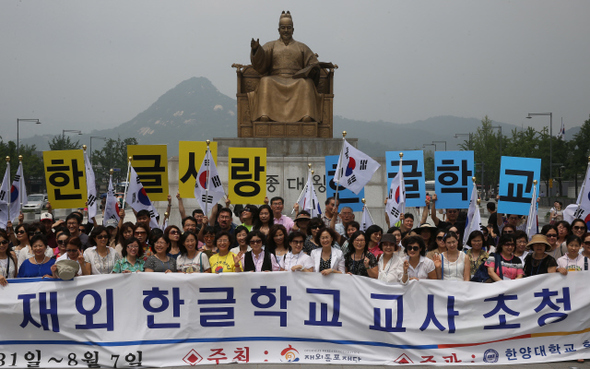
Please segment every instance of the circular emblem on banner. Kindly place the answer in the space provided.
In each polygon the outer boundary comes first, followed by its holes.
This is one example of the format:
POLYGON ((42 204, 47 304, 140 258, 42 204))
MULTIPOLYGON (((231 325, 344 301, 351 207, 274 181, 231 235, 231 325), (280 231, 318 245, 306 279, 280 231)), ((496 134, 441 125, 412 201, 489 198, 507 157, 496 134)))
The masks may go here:
POLYGON ((493 349, 489 349, 487 350, 486 350, 483 357, 483 361, 487 363, 495 363, 497 362, 499 358, 499 352, 493 349))
POLYGON ((348 163, 345 174, 345 176, 350 176, 353 172, 356 166, 356 162, 354 158, 352 157, 350 157, 348 163))
POLYGON ((299 360, 299 352, 294 348, 290 345, 288 345, 288 347, 282 350, 281 353, 281 361, 284 362, 298 362, 299 360))
POLYGON ((18 188, 13 185, 11 186, 10 195, 10 201, 11 203, 16 201, 18 199, 19 193, 18 188))
POLYGON ((140 203, 146 206, 152 205, 147 194, 145 190, 145 188, 142 188, 140 192, 138 194, 138 199, 140 203))

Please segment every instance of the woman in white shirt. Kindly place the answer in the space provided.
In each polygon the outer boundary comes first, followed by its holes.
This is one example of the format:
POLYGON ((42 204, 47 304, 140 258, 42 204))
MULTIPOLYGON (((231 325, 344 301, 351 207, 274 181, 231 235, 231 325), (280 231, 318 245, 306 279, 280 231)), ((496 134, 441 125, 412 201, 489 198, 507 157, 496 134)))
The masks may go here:
POLYGON ((178 243, 180 251, 180 255, 177 259, 176 264, 177 271, 181 273, 211 273, 211 268, 209 262, 208 256, 204 253, 198 250, 197 251, 198 241, 196 235, 190 232, 185 232, 181 237, 178 243))
POLYGON ((318 232, 314 241, 322 247, 312 250, 311 255, 310 255, 314 262, 314 271, 319 272, 323 275, 326 276, 333 273, 345 273, 345 266, 344 257, 341 251, 334 247, 337 236, 336 232, 330 228, 325 228, 318 232))
POLYGON ((440 255, 440 264, 438 261, 438 256, 435 257, 435 263, 437 276, 444 280, 465 281, 470 281, 470 262, 466 263, 466 254, 458 250, 459 238, 455 232, 449 231, 444 235, 444 240, 447 250, 440 255))
MULTIPOLYGON (((426 246, 421 236, 411 236, 403 239, 402 242, 407 257, 404 261, 403 268, 402 283, 406 283, 410 280, 431 279, 437 279, 437 276, 435 268, 435 263, 431 260, 425 257, 426 251, 426 246)), ((434 256, 440 264, 440 257, 437 255, 434 256)))
POLYGON ((378 271, 379 269, 378 280, 390 283, 393 282, 400 282, 403 274, 403 258, 401 255, 401 247, 399 247, 397 237, 393 234, 387 233, 382 236, 380 247, 383 252, 380 256, 378 263, 378 271))
POLYGON ((107 230, 104 226, 98 226, 93 229, 89 238, 92 245, 97 246, 86 249, 83 254, 84 258, 91 266, 92 275, 105 274, 110 274, 113 270, 116 261, 120 258, 117 252, 112 248, 107 246, 107 243, 110 237, 107 230))
POLYGON ((288 237, 288 246, 289 252, 278 259, 281 270, 295 272, 299 271, 304 272, 313 272, 314 268, 314 263, 311 257, 303 252, 303 248, 305 240, 305 234, 299 231, 292 231, 288 237))

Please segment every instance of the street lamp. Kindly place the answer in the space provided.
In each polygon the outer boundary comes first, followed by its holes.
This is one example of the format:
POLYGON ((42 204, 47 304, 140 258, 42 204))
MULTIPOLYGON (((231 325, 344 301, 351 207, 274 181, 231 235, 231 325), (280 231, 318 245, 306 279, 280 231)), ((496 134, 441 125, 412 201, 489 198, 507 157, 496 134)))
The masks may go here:
POLYGON ((467 136, 468 138, 468 149, 471 150, 472 150, 472 134, 471 132, 467 134, 463 133, 456 133, 454 136, 454 138, 459 138, 461 136, 467 136))
POLYGON ((40 120, 38 119, 23 119, 17 118, 17 141, 16 145, 17 153, 17 158, 19 155, 19 123, 22 122, 35 122, 35 124, 41 124, 40 120))
MULTIPOLYGON (((92 158, 92 139, 98 139, 107 140, 107 138, 102 136, 91 136, 90 139, 90 153, 89 157, 91 161, 92 158)), ((92 161, 91 162, 92 164, 92 161)))
MULTIPOLYGON (((447 141, 432 141, 433 144, 440 143, 444 143, 444 151, 447 151, 447 141)), ((435 147, 436 149, 436 144, 435 147)))
POLYGON ((77 133, 78 135, 82 135, 82 132, 79 130, 62 130, 62 139, 66 140, 65 139, 65 134, 66 132, 71 133, 77 133))
MULTIPOLYGON (((553 178, 552 175, 552 169, 553 165, 552 160, 552 138, 553 140, 552 131, 552 112, 547 112, 545 113, 528 113, 527 117, 525 118, 530 119, 534 116, 549 116, 550 120, 550 151, 550 156, 549 161, 550 159, 549 174, 549 178, 553 178)), ((548 194, 549 204, 551 204, 550 198, 551 196, 551 188, 548 189, 548 194)))

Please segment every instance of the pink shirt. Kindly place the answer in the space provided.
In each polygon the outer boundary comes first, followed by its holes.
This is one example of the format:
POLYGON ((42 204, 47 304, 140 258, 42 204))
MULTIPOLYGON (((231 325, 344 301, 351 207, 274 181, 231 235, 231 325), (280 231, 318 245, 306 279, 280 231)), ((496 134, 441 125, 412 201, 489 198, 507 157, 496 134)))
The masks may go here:
POLYGON ((287 233, 290 233, 292 226, 293 228, 294 222, 290 217, 283 215, 282 214, 280 218, 274 218, 274 224, 279 224, 283 225, 286 229, 287 233))
POLYGON ((370 252, 378 259, 381 254, 383 254, 383 252, 379 247, 379 245, 377 245, 374 247, 369 249, 368 251, 370 252))

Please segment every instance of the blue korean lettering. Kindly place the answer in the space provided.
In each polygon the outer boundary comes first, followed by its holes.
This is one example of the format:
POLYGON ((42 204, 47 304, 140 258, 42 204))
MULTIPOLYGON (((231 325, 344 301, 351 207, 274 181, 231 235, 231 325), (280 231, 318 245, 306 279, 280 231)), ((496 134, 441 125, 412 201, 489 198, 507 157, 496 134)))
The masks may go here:
POLYGON ((511 348, 507 349, 506 348, 505 354, 506 356, 509 361, 513 361, 518 359, 517 357, 517 353, 515 349, 511 348))
MULTIPOLYGON (((275 295, 277 289, 264 286, 259 287, 261 288, 255 288, 251 289, 252 294, 251 302, 254 306, 260 309, 268 309, 272 307, 276 304, 277 299, 275 295), (265 303, 263 303, 258 300, 262 297, 266 297, 269 300, 265 303)), ((291 296, 287 295, 287 286, 281 286, 279 295, 280 301, 279 306, 282 311, 255 311, 254 316, 280 316, 280 327, 287 327, 287 302, 291 300, 291 296)))
POLYGON ((94 323, 94 315, 101 310, 103 302, 102 298, 98 292, 93 290, 84 290, 77 295, 75 303, 76 308, 79 313, 85 316, 86 320, 86 324, 77 324, 75 329, 101 329, 105 328, 109 331, 114 331, 114 314, 113 293, 113 289, 106 289, 106 323, 94 323), (88 311, 84 306, 84 300, 86 296, 92 297, 93 307, 88 311))
MULTIPOLYGON (((169 291, 165 290, 161 290, 157 287, 153 287, 152 290, 144 290, 142 295, 146 296, 143 301, 143 306, 148 312, 155 313, 161 313, 168 309, 170 303, 168 297, 169 291), (155 299, 160 300, 160 303, 158 307, 153 307, 151 302, 155 299)), ((176 286, 172 291, 173 317, 177 318, 180 317, 180 305, 184 305, 184 300, 180 300, 180 289, 176 286)), ((155 323, 155 314, 150 314, 147 318, 147 326, 152 329, 165 328, 180 328, 180 323, 155 323)))
MULTIPOLYGON (((559 292, 557 291, 552 291, 543 288, 541 292, 535 292, 533 296, 543 298, 539 305, 534 310, 538 313, 546 307, 556 311, 562 309, 551 300, 551 296, 558 296, 559 292)), ((553 312, 542 315, 538 320, 538 325, 543 326, 550 323, 556 323, 565 320, 568 316, 568 314, 561 312, 553 312), (555 319, 548 323, 546 322, 551 319, 555 319)), ((569 287, 564 287, 562 290, 563 297, 555 300, 558 304, 563 304, 563 311, 571 311, 571 304, 569 287)))
MULTIPOLYGON (((513 316, 518 316, 521 314, 511 309, 506 305, 506 301, 519 299, 517 295, 511 295, 499 294, 498 296, 490 298, 483 300, 486 302, 491 302, 496 301, 496 306, 491 311, 483 315, 486 319, 495 315, 499 313, 501 310, 513 316)), ((507 324, 506 314, 499 314, 498 316, 500 324, 496 325, 488 325, 484 326, 484 329, 503 329, 520 328, 520 323, 507 324)))
POLYGON ((520 354, 521 354, 523 359, 530 359, 531 357, 531 348, 529 347, 523 347, 519 349, 520 354))
POLYGON ((392 295, 371 293, 371 299, 382 300, 396 300, 396 323, 394 327, 393 322, 393 309, 389 308, 384 309, 385 317, 385 325, 381 326, 381 308, 374 307, 374 321, 373 325, 369 326, 369 329, 390 332, 405 332, 406 328, 403 325, 403 295, 392 295))
MULTIPOLYGON (((218 327, 233 326, 235 325, 234 316, 234 306, 219 306, 217 307, 201 307, 200 310, 201 315, 200 318, 200 324, 204 327, 218 327)), ((234 291, 233 287, 220 287, 218 288, 200 288, 199 292, 203 294, 212 293, 225 293, 225 298, 207 299, 198 299, 198 305, 229 304, 235 304, 234 291)))
MULTIPOLYGON (((420 328, 421 332, 422 331, 426 330, 429 326, 431 322, 441 331, 443 331, 446 329, 440 322, 437 318, 435 314, 434 303, 434 295, 429 294, 427 302, 427 314, 425 320, 420 328)), ((459 315, 458 311, 454 310, 455 296, 448 296, 447 303, 447 320, 449 328, 449 334, 456 333, 455 317, 459 315)))
POLYGON ((338 321, 340 308, 340 290, 306 288, 306 292, 309 294, 330 295, 332 296, 332 318, 328 319, 329 304, 325 303, 320 303, 320 320, 317 320, 316 302, 310 302, 309 313, 309 319, 304 321, 304 325, 329 326, 341 327, 343 323, 338 321))
POLYGON ((549 352, 552 354, 561 354, 560 349, 560 345, 558 344, 550 344, 548 347, 549 352))
POLYGON ((542 345, 538 347, 534 347, 534 352, 536 356, 547 356, 546 354, 545 347, 546 346, 542 345))
POLYGON ((574 344, 564 344, 565 352, 575 352, 578 351, 574 348, 574 344))
POLYGON ((41 322, 40 324, 33 318, 31 310, 31 301, 38 297, 34 294, 28 294, 18 295, 18 299, 23 301, 23 320, 20 325, 24 329, 29 323, 38 328, 43 327, 43 330, 50 330, 49 323, 49 317, 51 320, 51 330, 54 332, 60 332, 57 307, 57 292, 49 292, 49 299, 47 299, 47 293, 42 291, 39 295, 39 314, 41 322))

